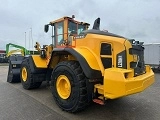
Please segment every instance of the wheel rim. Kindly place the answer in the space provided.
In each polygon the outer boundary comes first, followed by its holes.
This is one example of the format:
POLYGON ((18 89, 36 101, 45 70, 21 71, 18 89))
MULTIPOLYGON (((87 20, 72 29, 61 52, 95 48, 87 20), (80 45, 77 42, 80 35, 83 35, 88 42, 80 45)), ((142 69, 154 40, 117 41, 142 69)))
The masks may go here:
POLYGON ((56 87, 57 91, 59 95, 62 99, 66 99, 70 96, 71 90, 71 85, 69 80, 65 75, 61 75, 57 78, 56 87))
POLYGON ((25 67, 23 67, 22 70, 22 79, 25 83, 27 80, 27 71, 25 67))

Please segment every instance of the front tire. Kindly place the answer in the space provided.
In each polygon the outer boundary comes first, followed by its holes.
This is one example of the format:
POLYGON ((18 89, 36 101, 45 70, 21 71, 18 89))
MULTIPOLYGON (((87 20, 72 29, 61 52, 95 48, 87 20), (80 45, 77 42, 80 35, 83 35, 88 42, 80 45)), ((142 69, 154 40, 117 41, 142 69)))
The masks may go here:
POLYGON ((52 73, 51 82, 52 93, 55 100, 59 107, 63 110, 70 112, 75 112, 83 110, 87 106, 88 102, 88 95, 87 91, 86 78, 84 74, 82 69, 77 61, 66 61, 59 63, 55 68, 52 73))
POLYGON ((23 60, 22 65, 21 63, 20 77, 23 88, 28 90, 31 89, 40 87, 40 86, 42 82, 34 82, 33 77, 33 72, 32 74, 31 69, 29 63, 29 59, 25 58, 27 59, 23 60))

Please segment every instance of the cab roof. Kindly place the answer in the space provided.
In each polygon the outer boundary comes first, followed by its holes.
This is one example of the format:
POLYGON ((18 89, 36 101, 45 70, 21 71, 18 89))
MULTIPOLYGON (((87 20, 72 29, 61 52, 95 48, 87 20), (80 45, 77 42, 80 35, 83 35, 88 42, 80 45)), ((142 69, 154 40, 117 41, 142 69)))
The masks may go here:
POLYGON ((51 21, 50 24, 54 24, 55 23, 60 22, 66 19, 71 20, 79 24, 83 24, 90 25, 89 23, 77 21, 70 17, 66 16, 63 17, 56 20, 51 21))

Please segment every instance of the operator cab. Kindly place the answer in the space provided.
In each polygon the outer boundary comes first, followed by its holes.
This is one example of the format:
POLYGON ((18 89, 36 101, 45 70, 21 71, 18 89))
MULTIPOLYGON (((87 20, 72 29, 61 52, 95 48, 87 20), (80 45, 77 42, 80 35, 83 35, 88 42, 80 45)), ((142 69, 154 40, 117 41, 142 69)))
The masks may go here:
POLYGON ((45 29, 44 27, 45 32, 48 32, 49 28, 49 25, 53 26, 52 27, 52 43, 53 43, 55 47, 72 47, 74 46, 74 42, 75 42, 73 38, 80 34, 82 31, 87 30, 90 24, 82 22, 76 21, 74 20, 74 16, 71 17, 73 18, 69 17, 64 17, 54 21, 51 21, 49 24, 45 25, 45 29))

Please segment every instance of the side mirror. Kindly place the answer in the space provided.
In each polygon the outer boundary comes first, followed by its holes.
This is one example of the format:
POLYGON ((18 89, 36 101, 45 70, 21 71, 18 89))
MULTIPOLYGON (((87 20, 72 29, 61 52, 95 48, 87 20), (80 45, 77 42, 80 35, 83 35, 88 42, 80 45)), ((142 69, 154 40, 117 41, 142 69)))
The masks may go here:
POLYGON ((49 30, 49 25, 45 25, 44 27, 44 31, 47 33, 49 30))

